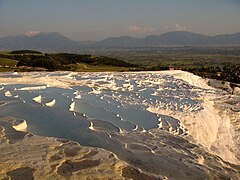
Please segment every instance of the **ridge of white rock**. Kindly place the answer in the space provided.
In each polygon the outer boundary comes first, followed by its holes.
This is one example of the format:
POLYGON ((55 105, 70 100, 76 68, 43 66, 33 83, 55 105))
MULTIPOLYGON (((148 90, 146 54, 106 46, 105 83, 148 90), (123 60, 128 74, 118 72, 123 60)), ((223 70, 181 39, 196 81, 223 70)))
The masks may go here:
POLYGON ((12 126, 16 131, 21 131, 26 132, 27 130, 27 122, 24 120, 21 121, 21 122, 17 124, 12 126))
POLYGON ((209 80, 205 79, 204 79, 200 77, 189 72, 184 71, 180 70, 175 70, 173 71, 160 71, 160 73, 165 73, 171 75, 172 75, 176 78, 181 79, 185 81, 194 86, 199 87, 205 89, 215 89, 212 87, 207 85, 207 81, 209 80))
POLYGON ((75 102, 72 102, 70 105, 69 111, 74 111, 75 107, 75 102))
POLYGON ((27 91, 38 90, 42 90, 47 88, 47 86, 35 86, 33 87, 26 87, 18 89, 16 89, 22 91, 29 90, 27 91))
POLYGON ((40 95, 38 96, 34 98, 33 97, 33 101, 38 102, 36 103, 41 103, 42 101, 42 96, 40 95))
POLYGON ((44 104, 49 107, 53 107, 55 105, 56 101, 54 98, 53 100, 47 103, 44 104))
POLYGON ((6 91, 8 92, 5 92, 5 96, 7 97, 11 97, 12 95, 10 91, 6 91))
MULTIPOLYGON (((236 149, 235 142, 234 144, 232 129, 230 121, 228 117, 221 117, 221 111, 215 107, 216 102, 215 99, 220 98, 215 94, 210 96, 203 93, 201 99, 201 103, 204 110, 193 112, 189 109, 182 113, 183 112, 174 111, 168 108, 164 109, 160 107, 154 106, 150 106, 146 109, 150 112, 158 114, 162 114, 171 116, 179 120, 188 129, 191 136, 199 143, 203 145, 208 148, 208 150, 219 155, 224 159, 236 164, 240 163, 238 159, 232 149, 236 149)), ((175 77, 183 80, 194 86, 204 89, 215 89, 215 88, 208 86, 206 80, 202 78, 187 72, 179 71, 166 71, 175 77)))

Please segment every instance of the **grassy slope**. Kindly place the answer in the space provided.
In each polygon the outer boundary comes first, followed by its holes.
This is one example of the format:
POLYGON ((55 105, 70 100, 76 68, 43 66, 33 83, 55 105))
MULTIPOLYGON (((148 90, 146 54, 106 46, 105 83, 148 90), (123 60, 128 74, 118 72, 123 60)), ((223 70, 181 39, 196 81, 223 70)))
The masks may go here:
POLYGON ((13 67, 11 66, 16 66, 18 61, 6 58, 0 58, 0 66, 8 66, 13 67))
POLYGON ((71 66, 71 71, 89 72, 105 72, 107 71, 112 72, 116 72, 125 71, 136 70, 133 68, 121 67, 113 66, 103 65, 99 66, 99 65, 97 66, 84 63, 79 63, 76 65, 69 65, 70 68, 71 66))
POLYGON ((0 67, 0 72, 14 72, 14 68, 10 68, 6 67, 7 68, 3 67, 0 67))
MULTIPOLYGON (((109 65, 96 65, 84 63, 77 63, 79 64, 74 64, 66 65, 64 66, 70 67, 71 72, 72 71, 83 72, 114 72, 127 71, 131 71, 138 70, 135 68, 121 67, 109 65)), ((7 57, 9 58, 1 58, 0 56, 0 72, 19 71, 35 71, 36 69, 37 68, 29 67, 25 67, 27 68, 21 67, 16 67, 16 66, 18 62, 19 61, 11 59, 11 56, 21 56, 24 54, 12 54, 9 52, 0 52, 0 54, 9 56, 7 57)), ((28 53, 27 55, 42 56, 46 56, 43 54, 33 54, 28 53)))

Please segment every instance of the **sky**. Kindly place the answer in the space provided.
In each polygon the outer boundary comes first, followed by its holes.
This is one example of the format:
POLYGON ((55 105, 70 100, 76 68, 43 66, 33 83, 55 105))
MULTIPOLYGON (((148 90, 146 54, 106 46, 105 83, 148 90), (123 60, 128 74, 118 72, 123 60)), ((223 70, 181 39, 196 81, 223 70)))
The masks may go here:
POLYGON ((228 34, 240 32, 240 0, 0 0, 0 37, 11 35, 16 35, 25 33, 32 34, 39 32, 59 32, 71 39, 80 41, 93 40, 100 40, 107 37, 118 36, 126 36, 143 37, 152 34, 160 34, 172 31, 189 31, 209 35, 228 34))

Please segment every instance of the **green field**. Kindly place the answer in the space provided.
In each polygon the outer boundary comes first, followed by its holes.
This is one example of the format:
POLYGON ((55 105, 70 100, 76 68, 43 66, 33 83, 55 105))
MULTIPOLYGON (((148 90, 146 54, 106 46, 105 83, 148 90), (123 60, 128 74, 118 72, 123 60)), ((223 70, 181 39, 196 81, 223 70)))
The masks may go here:
POLYGON ((150 51, 144 52, 139 51, 141 52, 115 52, 111 54, 111 57, 117 58, 122 60, 136 64, 140 64, 144 67, 165 66, 172 66, 182 68, 197 68, 207 66, 216 66, 230 64, 234 65, 235 64, 239 64, 240 62, 240 55, 229 54, 223 55, 225 54, 204 54, 177 52, 164 52, 150 51))

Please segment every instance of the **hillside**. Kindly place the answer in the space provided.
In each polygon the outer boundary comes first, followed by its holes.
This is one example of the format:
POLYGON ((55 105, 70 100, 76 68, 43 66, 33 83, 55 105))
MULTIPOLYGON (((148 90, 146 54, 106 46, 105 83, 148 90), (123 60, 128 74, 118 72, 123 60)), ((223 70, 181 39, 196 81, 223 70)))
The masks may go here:
POLYGON ((12 68, 12 70, 22 71, 29 70, 51 70, 51 71, 55 70, 80 71, 126 71, 133 70, 137 68, 139 69, 137 65, 135 65, 117 59, 104 56, 94 56, 90 55, 70 54, 65 53, 51 54, 43 54, 40 52, 25 50, 20 51, 13 51, 9 53, 0 53, 0 66, 6 68, 12 68))

